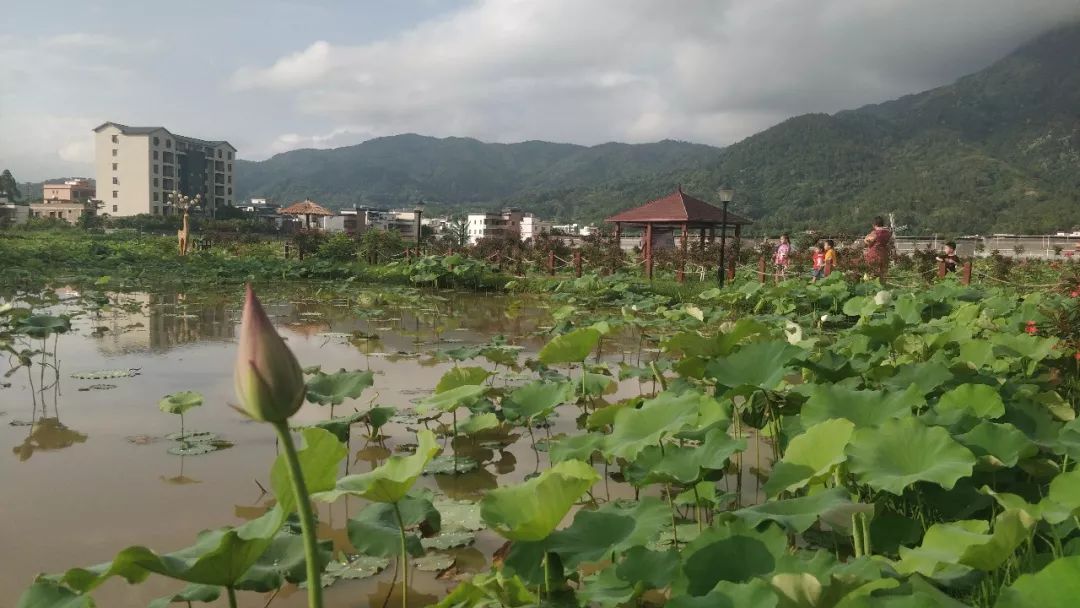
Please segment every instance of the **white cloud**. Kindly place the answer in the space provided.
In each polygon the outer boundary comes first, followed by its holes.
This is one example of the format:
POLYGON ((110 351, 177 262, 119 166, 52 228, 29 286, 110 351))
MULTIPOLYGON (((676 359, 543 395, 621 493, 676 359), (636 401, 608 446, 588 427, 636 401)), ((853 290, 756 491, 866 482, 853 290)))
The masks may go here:
MULTIPOLYGON (((317 41, 264 67, 246 67, 236 72, 231 83, 236 90, 268 90, 291 96, 299 111, 332 124, 365 124, 360 131, 380 135, 411 131, 436 135, 468 135, 498 142, 537 138, 588 143, 610 140, 640 141, 668 137, 725 144, 797 113, 835 111, 940 85, 982 67, 1025 40, 1056 23, 1080 17, 1076 0, 1042 0, 1017 3, 1011 0, 821 0, 684 0, 676 4, 639 0, 544 0, 479 0, 468 7, 374 43, 353 46, 317 41)), ((296 136, 297 145, 313 145, 313 139, 296 136)), ((279 138, 274 149, 290 145, 288 138, 279 138)))
POLYGON ((326 134, 303 135, 296 133, 288 133, 280 135, 270 144, 269 149, 271 153, 278 153, 296 149, 307 148, 325 149, 352 145, 363 141, 372 137, 372 132, 365 127, 353 126, 337 127, 326 134))

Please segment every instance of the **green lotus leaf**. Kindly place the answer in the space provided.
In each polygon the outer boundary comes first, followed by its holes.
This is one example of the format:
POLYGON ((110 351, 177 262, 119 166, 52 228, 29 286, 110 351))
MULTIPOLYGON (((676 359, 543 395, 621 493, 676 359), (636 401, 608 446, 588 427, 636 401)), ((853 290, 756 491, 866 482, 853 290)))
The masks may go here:
POLYGON ((559 554, 565 568, 575 569, 582 563, 599 561, 637 545, 643 545, 656 538, 663 527, 669 523, 670 511, 662 501, 654 497, 645 497, 639 502, 629 505, 617 502, 607 503, 596 511, 584 510, 578 511, 571 526, 551 534, 547 542, 547 550, 559 554))
POLYGON ((481 515, 491 529, 511 540, 520 541, 538 541, 544 539, 553 531, 580 496, 599 480, 599 476, 593 468, 583 461, 568 460, 556 464, 536 477, 518 485, 490 490, 481 501, 481 515))
POLYGON ((699 445, 668 445, 662 450, 657 446, 648 446, 643 449, 625 473, 628 481, 638 486, 652 483, 671 482, 690 484, 700 479, 704 471, 725 469, 730 457, 735 453, 746 449, 746 439, 734 439, 725 430, 713 429, 706 433, 704 441, 699 445))
POLYGON ((116 379, 136 376, 139 372, 134 369, 128 369, 124 370, 99 370, 84 372, 71 373, 71 377, 75 379, 88 380, 116 379))
POLYGON ((478 574, 471 579, 463 582, 453 589, 435 608, 469 608, 478 607, 501 608, 520 608, 537 605, 539 601, 538 597, 531 593, 519 578, 515 576, 508 577, 498 570, 491 572, 478 574))
POLYGON ((994 419, 1005 415, 1005 405, 999 393, 994 387, 983 384, 972 384, 968 383, 959 386, 944 393, 933 408, 938 414, 942 424, 953 424, 966 415, 984 419, 994 419))
POLYGON ((815 425, 830 419, 846 419, 854 423, 856 427, 875 427, 892 418, 900 418, 910 416, 913 408, 925 404, 925 400, 917 388, 911 387, 903 391, 855 390, 839 384, 815 384, 802 388, 809 398, 801 410, 803 425, 815 425))
POLYGON ((656 397, 645 401, 641 407, 636 409, 623 409, 615 415, 612 432, 608 438, 605 452, 607 455, 632 460, 647 446, 656 445, 664 436, 674 434, 694 422, 703 402, 716 400, 697 392, 691 390, 678 395, 663 391, 656 397))
POLYGON ((169 604, 182 602, 186 603, 197 602, 207 603, 215 601, 220 597, 221 589, 217 587, 194 584, 190 584, 177 593, 162 597, 151 601, 147 608, 166 608, 169 604))
POLYGON ((947 362, 932 360, 924 362, 904 364, 898 367, 895 374, 882 382, 884 386, 899 390, 906 390, 916 386, 920 395, 928 394, 953 378, 953 373, 947 368, 947 362))
POLYGON ((421 401, 416 407, 416 411, 421 414, 436 411, 449 413, 462 407, 467 407, 477 401, 488 388, 482 385, 464 385, 431 396, 421 401))
POLYGON ((453 566, 455 559, 450 555, 435 553, 431 553, 415 559, 411 562, 413 567, 418 571, 433 572, 440 572, 453 566))
POLYGON ((433 433, 425 429, 418 432, 418 446, 414 454, 409 456, 396 455, 391 457, 382 465, 367 473, 346 476, 338 479, 333 489, 323 492, 313 493, 312 499, 331 502, 344 495, 358 496, 375 502, 390 503, 400 501, 423 472, 425 466, 440 450, 433 433))
POLYGON ((434 499, 433 504, 441 513, 442 527, 444 531, 463 530, 476 532, 486 527, 480 515, 480 507, 479 503, 461 500, 456 500, 444 497, 434 499))
POLYGON ((1080 556, 1069 556, 1054 560, 1037 572, 1030 574, 1023 574, 1014 581, 1012 585, 1002 590, 994 608, 1069 608, 1076 605, 1076 601, 1080 594, 1080 556))
POLYGON ((966 363, 975 369, 989 366, 994 362, 995 358, 993 350, 993 345, 988 342, 979 340, 970 340, 960 344, 959 352, 957 359, 966 363))
POLYGON ((709 527, 681 551, 682 569, 672 585, 672 595, 705 596, 722 581, 733 583, 745 583, 762 576, 770 575, 776 569, 778 560, 787 553, 787 535, 781 527, 773 525, 759 531, 742 520, 733 520, 709 527))
POLYGON ((836 465, 846 461, 845 450, 854 431, 855 424, 843 418, 828 420, 809 427, 801 434, 791 439, 781 461, 775 464, 764 487, 768 496, 774 496, 784 491, 793 491, 803 487, 811 481, 828 475, 836 465))
POLYGON ((480 367, 454 367, 443 374, 436 386, 435 391, 436 395, 462 386, 471 385, 480 385, 493 374, 487 370, 480 367))
POLYGON ((806 496, 782 500, 772 500, 736 511, 733 514, 755 526, 764 521, 774 521, 796 533, 803 533, 820 518, 827 518, 832 514, 844 509, 859 508, 852 503, 846 490, 839 488, 834 488, 806 496))
POLYGON ((594 397, 614 394, 618 388, 618 384, 612 376, 597 373, 587 372, 582 376, 574 379, 571 390, 573 395, 582 395, 594 397))
POLYGON ((549 455, 552 462, 559 462, 569 460, 583 460, 588 461, 595 452, 602 451, 607 443, 607 436, 599 433, 587 433, 563 437, 551 443, 549 449, 549 455))
MULTIPOLYGON (((1035 335, 996 333, 991 335, 990 340, 995 346, 997 350, 1006 354, 1026 358, 1031 363, 1037 363, 1050 356, 1054 353, 1054 346, 1060 340, 1052 337, 1046 338, 1035 335)), ((1028 367, 1029 375, 1035 367, 1028 367)))
POLYGON ((487 412, 489 413, 475 414, 457 426, 458 432, 467 435, 471 435, 496 428, 500 425, 500 421, 495 413, 487 412))
POLYGON ((842 310, 845 315, 850 316, 866 317, 872 315, 880 306, 873 298, 865 296, 857 296, 848 299, 844 304, 842 310))
POLYGON ((167 395, 159 401, 159 408, 162 412, 179 415, 192 408, 197 407, 203 404, 203 396, 199 393, 195 391, 181 391, 173 394, 167 395))
POLYGON ((119 576, 131 583, 139 583, 153 573, 185 582, 216 586, 233 587, 269 547, 285 519, 284 511, 275 507, 262 516, 235 528, 228 527, 202 532, 194 545, 168 554, 159 555, 144 547, 138 546, 129 547, 119 552, 112 562, 88 568, 73 568, 60 575, 49 578, 77 592, 84 593, 91 591, 111 577, 119 576))
MULTIPOLYGON (((368 578, 377 574, 386 568, 390 562, 388 558, 364 555, 358 555, 351 558, 343 558, 339 560, 332 560, 326 568, 321 577, 322 587, 328 587, 341 580, 356 580, 368 578)), ((307 583, 300 583, 300 587, 305 588, 307 583)))
POLYGON ((20 597, 16 608, 95 608, 96 604, 91 596, 77 593, 47 578, 39 577, 20 597))
POLYGON ((590 430, 595 430, 604 428, 613 424, 615 415, 621 410, 627 408, 633 408, 639 405, 642 400, 636 397, 619 401, 610 405, 607 405, 594 410, 586 419, 586 428, 590 430))
POLYGON ((971 475, 976 460, 972 452, 955 441, 944 428, 926 426, 916 419, 910 418, 888 420, 878 427, 857 429, 847 449, 849 468, 859 481, 876 489, 899 495, 909 486, 919 480, 934 483, 950 490, 959 479, 971 475))
POLYGON ((993 571, 1011 557, 1017 547, 1028 540, 1029 532, 1036 521, 1023 511, 1012 510, 1001 513, 995 520, 993 533, 988 533, 989 524, 983 520, 963 520, 954 522, 936 523, 927 530, 921 545, 917 548, 900 547, 900 561, 895 564, 898 571, 907 574, 916 572, 929 577, 947 578, 962 575, 965 571, 957 566, 986 571, 993 571))
POLYGON ((458 475, 470 472, 479 468, 480 464, 475 459, 468 457, 452 454, 448 455, 442 455, 432 459, 424 468, 423 474, 428 475, 458 475))
POLYGON ((360 396, 365 389, 373 385, 373 371, 350 371, 341 370, 332 374, 318 373, 307 382, 307 390, 306 397, 309 402, 324 405, 339 405, 347 399, 354 399, 360 396))
POLYGON ((795 359, 805 354, 802 349, 791 345, 786 341, 774 340, 748 344, 726 357, 714 359, 706 365, 706 375, 712 378, 720 385, 731 387, 751 386, 766 389, 775 389, 787 374, 795 359))
POLYGON ((307 428, 319 428, 329 431, 343 443, 348 442, 351 434, 351 426, 363 421, 374 429, 380 428, 393 416, 396 411, 394 407, 380 406, 357 412, 347 416, 339 416, 326 420, 321 420, 309 425, 293 427, 292 430, 297 431, 307 428))
POLYGON ((778 605, 779 599, 769 584, 760 579, 753 579, 743 585, 726 581, 721 581, 705 595, 697 596, 681 595, 673 598, 666 604, 666 608, 774 608, 778 605))
POLYGON ((1060 473, 1051 480, 1047 495, 1039 504, 1040 515, 1050 523, 1055 524, 1060 523, 1075 514, 1080 513, 1080 468, 1076 470, 1060 473))
POLYGON ((557 406, 567 401, 570 387, 564 383, 537 381, 517 388, 505 397, 502 402, 502 408, 507 421, 527 421, 539 417, 547 417, 554 411, 557 406))
POLYGON ((618 577, 615 567, 608 567, 595 574, 582 578, 582 588, 577 591, 576 596, 586 606, 595 606, 601 608, 615 608, 629 604, 639 593, 633 584, 618 577))
POLYGON ((616 574, 619 579, 632 583, 639 589, 659 589, 667 587, 674 579, 680 566, 679 553, 673 550, 659 551, 652 551, 641 545, 631 547, 623 555, 623 559, 616 565, 616 574))
POLYGON ((422 538, 421 543, 423 548, 428 549, 446 550, 457 547, 462 547, 472 544, 476 539, 475 533, 462 531, 448 531, 444 531, 436 536, 428 538, 422 538))
POLYGON ((596 347, 601 337, 601 333, 592 327, 578 329, 556 337, 551 340, 539 351, 538 356, 539 361, 547 365, 566 363, 582 363, 596 347))
POLYGON ((350 541, 357 550, 367 555, 382 557, 393 557, 401 554, 402 544, 398 516, 400 512, 401 526, 406 529, 405 550, 411 556, 416 557, 425 554, 420 537, 410 531, 419 527, 429 532, 438 532, 441 524, 441 516, 426 495, 408 495, 394 504, 384 503, 371 503, 349 520, 346 527, 350 541))
POLYGON ((1019 460, 1035 456, 1038 452, 1038 447, 1022 432, 1011 424, 982 421, 971 430, 955 438, 974 453, 981 461, 989 464, 994 467, 1014 467, 1019 460))
MULTIPOLYGON (((333 489, 337 480, 338 465, 348 455, 348 449, 329 431, 317 428, 305 428, 301 433, 304 445, 297 453, 305 484, 309 493, 321 492, 333 489)), ((287 513, 293 512, 297 505, 285 454, 280 454, 275 460, 270 473, 271 488, 281 508, 287 513)))
MULTIPOLYGON (((306 556, 304 539, 299 532, 284 528, 275 535, 270 544, 260 557, 236 584, 236 589, 263 593, 276 590, 288 583, 300 583, 306 581, 306 556)), ((319 562, 322 569, 332 560, 332 540, 320 540, 317 549, 319 562)))
POLYGON ((71 326, 70 317, 64 316, 35 315, 19 319, 15 324, 14 331, 34 338, 46 338, 54 334, 60 334, 65 333, 70 330, 71 326))

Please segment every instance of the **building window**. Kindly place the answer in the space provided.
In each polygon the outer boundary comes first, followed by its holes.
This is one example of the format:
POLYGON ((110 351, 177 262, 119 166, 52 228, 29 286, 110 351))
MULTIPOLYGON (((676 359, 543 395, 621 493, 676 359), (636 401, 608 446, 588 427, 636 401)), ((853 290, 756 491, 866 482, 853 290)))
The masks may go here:
POLYGON ((218 149, 220 150, 217 150, 217 158, 222 158, 222 150, 218 149))
POLYGON ((118 150, 114 148, 113 150, 112 148, 112 156, 114 157, 118 156, 118 150))
POLYGON ((166 140, 165 143, 165 147, 167 148, 171 148, 172 146, 172 141, 170 140, 166 140))
POLYGON ((118 135, 112 135, 111 138, 112 143, 119 143, 119 140, 118 135))
POLYGON ((227 183, 231 184, 232 182, 232 176, 231 174, 227 176, 227 183))
POLYGON ((114 190, 113 192, 112 190, 112 198, 118 198, 118 191, 114 190))
POLYGON ((118 163, 112 163, 112 170, 114 170, 114 171, 118 170, 118 163))
POLYGON ((153 186, 156 188, 160 187, 159 186, 159 179, 157 178, 153 178, 153 186))
POLYGON ((118 205, 113 205, 112 208, 113 213, 116 213, 118 210, 118 205))
POLYGON ((112 179, 112 183, 115 185, 119 183, 117 177, 113 177, 112 179))
POLYGON ((173 189, 173 180, 169 179, 164 179, 163 182, 163 187, 165 190, 172 191, 173 189))
POLYGON ((227 194, 231 196, 232 194, 232 189, 230 186, 227 190, 227 194))
POLYGON ((159 172, 159 166, 158 164, 154 164, 153 167, 153 173, 156 174, 159 172))
POLYGON ((158 160, 159 156, 157 155, 159 154, 157 150, 154 150, 153 152, 153 156, 152 156, 154 160, 158 160))
POLYGON ((159 202, 159 193, 155 191, 154 193, 153 191, 153 201, 157 202, 158 200, 159 202))
MULTIPOLYGON (((157 136, 153 137, 153 145, 156 146, 160 145, 160 140, 157 136)), ((155 154, 156 156, 156 151, 155 154)))
POLYGON ((232 160, 233 158, 233 154, 232 152, 228 152, 227 155, 228 160, 232 160))
POLYGON ((227 168, 227 169, 230 173, 232 170, 232 163, 228 163, 227 168))

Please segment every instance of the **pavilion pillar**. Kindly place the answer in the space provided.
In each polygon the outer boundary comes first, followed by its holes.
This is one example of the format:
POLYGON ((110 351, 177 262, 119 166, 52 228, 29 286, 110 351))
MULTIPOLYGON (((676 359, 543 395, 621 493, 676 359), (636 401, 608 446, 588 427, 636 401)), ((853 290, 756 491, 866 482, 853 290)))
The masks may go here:
POLYGON ((644 256, 646 277, 651 281, 653 277, 653 227, 652 223, 647 223, 646 226, 645 239, 644 256))
POLYGON ((714 243, 715 243, 715 228, 713 227, 709 227, 708 241, 710 245, 714 243))
POLYGON ((706 232, 705 228, 701 228, 700 231, 699 240, 699 244, 703 249, 706 242, 706 232))
POLYGON ((615 222, 614 239, 615 245, 621 249, 621 242, 622 222, 615 222))
POLYGON ((685 280, 685 269, 688 250, 688 242, 689 236, 687 223, 683 223, 681 227, 681 252, 677 274, 677 281, 682 284, 685 280))

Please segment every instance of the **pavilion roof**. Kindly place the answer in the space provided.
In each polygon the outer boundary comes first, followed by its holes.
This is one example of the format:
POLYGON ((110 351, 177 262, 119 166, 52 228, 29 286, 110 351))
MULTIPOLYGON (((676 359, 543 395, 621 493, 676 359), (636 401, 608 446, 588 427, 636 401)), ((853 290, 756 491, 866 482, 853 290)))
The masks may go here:
POLYGON ((335 214, 333 212, 313 201, 305 199, 304 201, 295 203, 286 208, 279 211, 280 214, 297 215, 319 215, 330 216, 335 214))
MULTIPOLYGON (((725 223, 723 210, 706 202, 685 193, 680 186, 671 194, 649 202, 639 207, 627 210, 606 219, 607 222, 670 224, 712 224, 719 225, 725 223)), ((751 224, 752 220, 728 210, 726 224, 731 225, 740 225, 751 224)))

